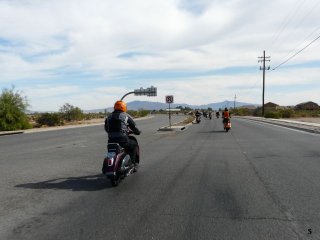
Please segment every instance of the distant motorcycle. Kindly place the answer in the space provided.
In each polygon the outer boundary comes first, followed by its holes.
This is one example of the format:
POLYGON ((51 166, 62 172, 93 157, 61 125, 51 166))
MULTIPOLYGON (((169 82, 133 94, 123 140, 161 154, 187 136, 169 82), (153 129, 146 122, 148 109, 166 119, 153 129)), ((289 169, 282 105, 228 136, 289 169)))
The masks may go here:
POLYGON ((206 112, 203 112, 203 115, 206 119, 208 117, 206 112))
POLYGON ((220 117, 220 113, 218 112, 216 112, 216 118, 219 118, 220 117))
MULTIPOLYGON (((133 173, 137 171, 140 157, 139 150, 139 145, 137 145, 136 154, 136 165, 134 165, 129 154, 125 151, 126 150, 117 143, 109 143, 107 147, 108 149, 103 162, 102 172, 110 181, 113 186, 117 186, 121 180, 133 173)), ((133 136, 129 134, 129 138, 137 142, 137 139, 133 136)))
POLYGON ((223 123, 224 127, 224 128, 226 131, 227 133, 231 128, 231 123, 230 118, 226 118, 228 119, 225 119, 223 123))
POLYGON ((198 125, 201 121, 201 117, 200 116, 196 116, 196 122, 198 125))

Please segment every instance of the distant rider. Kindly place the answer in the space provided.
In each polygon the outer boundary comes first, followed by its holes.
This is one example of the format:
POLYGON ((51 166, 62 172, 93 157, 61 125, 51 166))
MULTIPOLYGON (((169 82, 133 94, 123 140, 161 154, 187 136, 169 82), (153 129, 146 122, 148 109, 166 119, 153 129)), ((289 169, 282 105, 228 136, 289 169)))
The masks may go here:
POLYGON ((136 151, 137 143, 133 140, 128 137, 129 132, 132 131, 135 135, 140 135, 141 131, 137 127, 134 121, 130 115, 126 113, 127 109, 126 103, 120 100, 115 102, 114 107, 114 111, 106 118, 104 127, 106 132, 108 133, 108 143, 117 143, 121 146, 130 154, 132 162, 135 164, 136 158, 136 151))
POLYGON ((199 110, 196 110, 195 116, 197 117, 197 118, 201 116, 201 114, 199 110))
POLYGON ((223 112, 222 115, 223 119, 223 123, 228 123, 228 122, 230 119, 230 113, 227 107, 226 107, 223 112))

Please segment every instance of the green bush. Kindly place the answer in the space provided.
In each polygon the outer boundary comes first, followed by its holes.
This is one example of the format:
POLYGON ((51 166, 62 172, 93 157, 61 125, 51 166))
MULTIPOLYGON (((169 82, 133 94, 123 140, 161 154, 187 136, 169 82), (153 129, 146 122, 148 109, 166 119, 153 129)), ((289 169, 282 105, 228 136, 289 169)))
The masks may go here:
POLYGON ((98 113, 84 113, 84 119, 87 120, 101 118, 105 118, 105 113, 100 112, 98 113))
POLYGON ((61 114, 62 112, 62 116, 65 121, 77 121, 82 120, 84 119, 84 115, 82 110, 79 108, 69 104, 70 103, 65 103, 60 109, 61 114))
POLYGON ((3 89, 0 98, 0 131, 7 131, 25 129, 32 128, 25 113, 28 105, 27 98, 21 95, 21 93, 14 90, 13 86, 12 89, 3 89))
POLYGON ((295 113, 296 112, 292 109, 283 109, 285 110, 281 110, 280 113, 282 118, 289 118, 294 117, 295 113))
POLYGON ((262 116, 262 107, 259 107, 257 108, 253 111, 253 116, 262 116))
POLYGON ((231 113, 232 115, 243 116, 252 116, 254 111, 253 109, 243 108, 235 108, 237 109, 232 109, 231 113))
POLYGON ((63 121, 62 117, 60 113, 42 113, 44 114, 40 114, 36 120, 36 123, 40 125, 41 126, 45 125, 48 126, 58 126, 63 125, 63 121))
POLYGON ((295 117, 320 117, 320 110, 295 110, 294 118, 295 117))
POLYGON ((142 109, 137 111, 133 110, 128 110, 127 113, 133 117, 134 117, 134 118, 147 116, 150 112, 149 110, 144 110, 142 109))
POLYGON ((320 111, 313 111, 311 114, 312 117, 320 117, 320 111))
POLYGON ((267 118, 272 118, 279 119, 281 116, 282 115, 278 112, 266 112, 264 117, 267 118))

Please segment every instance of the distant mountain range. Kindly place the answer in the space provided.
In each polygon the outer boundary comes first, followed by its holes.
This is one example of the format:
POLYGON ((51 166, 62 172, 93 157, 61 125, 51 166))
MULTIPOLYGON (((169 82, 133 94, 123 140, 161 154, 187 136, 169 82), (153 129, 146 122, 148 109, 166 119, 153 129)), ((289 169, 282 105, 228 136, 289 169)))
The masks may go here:
MULTIPOLYGON (((150 110, 155 110, 166 109, 168 108, 168 104, 159 102, 141 101, 131 101, 133 102, 128 102, 127 105, 128 110, 137 110, 141 109, 150 110)), ((179 106, 185 107, 189 107, 193 109, 204 109, 211 108, 214 110, 218 110, 219 108, 223 108, 227 107, 229 108, 233 108, 235 102, 226 100, 222 102, 212 103, 211 103, 204 105, 191 105, 182 103, 180 104, 171 104, 171 108, 175 108, 179 106)), ((258 104, 249 103, 241 102, 236 102, 236 107, 247 106, 247 105, 254 106, 261 106, 258 104)), ((91 110, 86 110, 83 112, 103 112, 106 110, 104 109, 95 109, 91 110)), ((106 111, 111 112, 113 111, 113 107, 108 107, 106 111)))

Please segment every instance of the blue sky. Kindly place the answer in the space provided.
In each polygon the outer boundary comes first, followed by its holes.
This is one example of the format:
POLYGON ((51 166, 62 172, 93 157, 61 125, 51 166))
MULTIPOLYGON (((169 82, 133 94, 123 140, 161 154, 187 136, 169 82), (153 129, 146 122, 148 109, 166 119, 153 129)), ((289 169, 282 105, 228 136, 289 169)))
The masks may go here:
MULTIPOLYGON (((126 92, 142 87, 157 86, 159 95, 153 98, 129 96, 126 101, 139 100, 164 101, 164 95, 173 94, 177 103, 200 104, 230 100, 236 95, 240 102, 261 103, 262 73, 259 69, 258 57, 265 49, 267 56, 271 56, 271 67, 275 67, 287 57, 293 54, 320 35, 319 16, 320 4, 318 0, 270 0, 267 5, 264 1, 234 0, 166 0, 124 0, 120 1, 102 0, 87 1, 83 0, 0 0, 0 88, 9 88, 13 85, 27 96, 31 105, 30 110, 54 111, 67 102, 83 109, 93 109, 109 107, 126 92)), ((320 104, 319 84, 320 56, 320 41, 313 44, 286 64, 274 71, 268 71, 266 75, 266 101, 272 101, 284 105, 291 105, 310 100, 320 104)))

